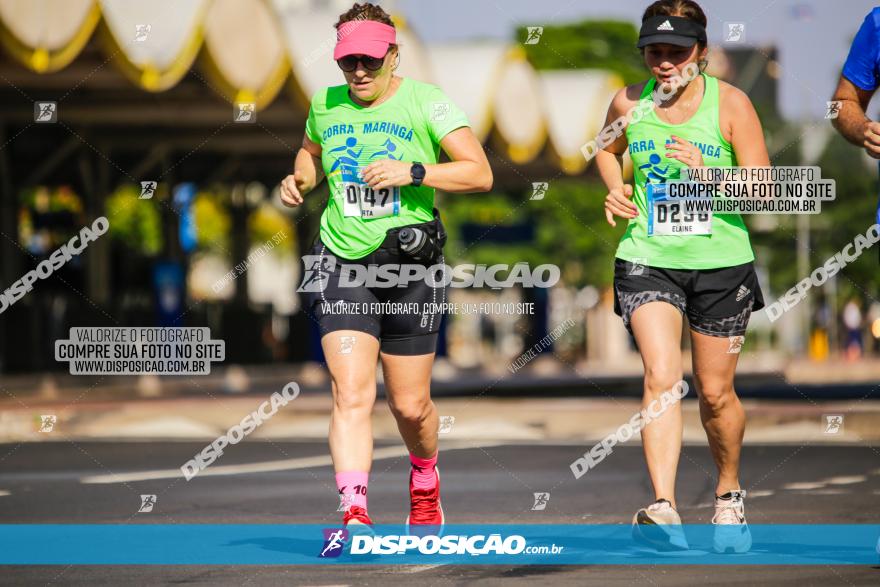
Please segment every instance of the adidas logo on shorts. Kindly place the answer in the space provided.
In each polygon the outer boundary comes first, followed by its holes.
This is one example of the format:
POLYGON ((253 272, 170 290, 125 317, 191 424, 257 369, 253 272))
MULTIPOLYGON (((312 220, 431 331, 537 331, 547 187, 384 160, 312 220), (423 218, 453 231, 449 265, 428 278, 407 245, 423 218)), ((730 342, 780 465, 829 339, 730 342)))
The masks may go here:
POLYGON ((656 30, 661 31, 673 31, 674 29, 670 22, 670 21, 667 20, 658 26, 656 30))
POLYGON ((743 285, 740 285, 736 295, 736 301, 740 301, 744 299, 752 291, 743 285))

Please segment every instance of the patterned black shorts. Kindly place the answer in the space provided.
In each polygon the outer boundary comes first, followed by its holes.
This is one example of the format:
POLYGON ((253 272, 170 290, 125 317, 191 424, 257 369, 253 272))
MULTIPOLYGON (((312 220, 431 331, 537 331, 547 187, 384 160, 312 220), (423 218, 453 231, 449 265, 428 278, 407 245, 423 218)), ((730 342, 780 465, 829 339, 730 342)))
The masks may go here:
POLYGON ((627 329, 632 333, 630 321, 634 311, 643 304, 655 301, 663 301, 672 305, 688 317, 690 328, 702 334, 718 337, 744 336, 751 313, 764 307, 764 301, 753 263, 723 268, 703 270, 680 270, 641 265, 617 258, 615 262, 614 288, 615 292, 615 313, 621 316, 627 329))

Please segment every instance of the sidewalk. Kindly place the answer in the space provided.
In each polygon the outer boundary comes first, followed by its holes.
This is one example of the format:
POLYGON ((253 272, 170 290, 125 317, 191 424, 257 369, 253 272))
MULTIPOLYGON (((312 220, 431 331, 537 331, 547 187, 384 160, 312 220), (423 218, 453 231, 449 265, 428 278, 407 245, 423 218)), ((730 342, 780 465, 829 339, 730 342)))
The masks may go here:
MULTIPOLYGON (((330 389, 329 375, 324 367, 316 363, 284 365, 233 366, 215 366, 209 376, 73 376, 65 374, 7 376, 0 379, 0 407, 78 402, 85 400, 100 401, 187 397, 197 398, 246 394, 266 395, 292 381, 296 382, 306 394, 328 394, 330 389)), ((437 359, 433 371, 432 394, 436 397, 531 397, 640 397, 643 373, 641 361, 634 355, 615 365, 583 362, 575 365, 565 364, 551 355, 541 355, 522 369, 512 373, 507 364, 495 364, 479 370, 459 370, 444 359, 437 359)), ((812 399, 880 399, 880 360, 866 360, 855 363, 836 361, 814 363, 807 360, 788 361, 771 355, 743 355, 737 370, 736 387, 741 398, 812 399)), ((690 359, 685 355, 682 366, 686 377, 690 377, 690 359)), ((380 396, 384 396, 381 369, 377 369, 380 396)))
MULTIPOLYGON (((269 399, 268 395, 223 396, 102 402, 83 400, 74 403, 56 402, 33 407, 6 404, 0 410, 0 442, 92 440, 123 440, 142 441, 172 439, 209 442, 222 435, 269 399), (39 432, 42 415, 55 415, 56 421, 50 432, 39 432)), ((437 398, 435 402, 440 416, 454 418, 449 432, 441 434, 441 440, 498 440, 516 442, 559 442, 584 444, 585 450, 629 420, 641 408, 639 400, 627 398, 480 398, 437 398)), ((865 443, 880 441, 880 402, 855 400, 826 402, 743 400, 748 420, 746 443, 865 443), (844 415, 842 430, 834 434, 826 434, 826 414, 844 415)), ((326 441, 331 403, 328 395, 302 394, 252 432, 248 439, 294 439, 326 441)), ((705 444, 705 434, 700 424, 698 406, 692 390, 683 403, 685 443, 705 444)), ((384 401, 377 401, 373 419, 374 436, 378 439, 399 440, 396 424, 384 401)), ((640 442, 637 433, 630 443, 640 442)))

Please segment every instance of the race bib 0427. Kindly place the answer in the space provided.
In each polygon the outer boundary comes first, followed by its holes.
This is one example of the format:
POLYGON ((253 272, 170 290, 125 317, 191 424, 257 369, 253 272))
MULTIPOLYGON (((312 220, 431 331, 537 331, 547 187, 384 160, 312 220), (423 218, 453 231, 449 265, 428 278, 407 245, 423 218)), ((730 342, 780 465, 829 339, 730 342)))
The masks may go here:
POLYGON ((344 167, 342 185, 343 207, 343 213, 346 217, 355 216, 367 219, 399 215, 400 209, 400 187, 392 187, 375 189, 360 180, 359 171, 353 168, 346 170, 344 167))
POLYGON ((375 189, 366 184, 360 183, 345 183, 343 185, 345 201, 344 216, 359 216, 363 218, 374 218, 399 215, 400 203, 400 196, 399 187, 390 187, 375 189))

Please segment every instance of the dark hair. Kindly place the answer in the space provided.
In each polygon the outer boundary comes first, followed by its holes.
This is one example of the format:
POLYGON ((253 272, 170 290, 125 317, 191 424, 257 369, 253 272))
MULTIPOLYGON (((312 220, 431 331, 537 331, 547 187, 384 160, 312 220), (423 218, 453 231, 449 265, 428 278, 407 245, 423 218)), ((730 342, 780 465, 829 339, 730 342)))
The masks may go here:
MULTIPOLYGON (((701 7, 693 0, 657 0, 645 9, 642 19, 642 23, 655 16, 678 16, 696 22, 704 28, 707 28, 707 18, 705 13, 701 7)), ((697 43, 698 51, 702 52, 706 47, 705 43, 698 41, 697 43)), ((700 70, 705 69, 707 62, 704 60, 699 60, 700 70)))
POLYGON ((652 17, 659 16, 678 16, 699 23, 704 29, 707 25, 707 18, 701 7, 694 0, 657 0, 649 6, 645 11, 642 18, 643 23, 652 17))
POLYGON ((334 25, 337 29, 343 24, 347 22, 359 20, 367 20, 379 22, 394 27, 394 24, 390 16, 384 9, 377 5, 368 2, 360 3, 356 3, 347 11, 339 16, 338 22, 334 25))

